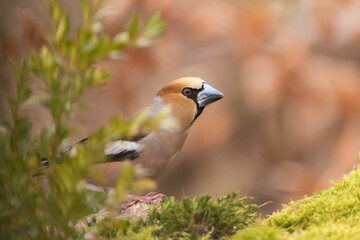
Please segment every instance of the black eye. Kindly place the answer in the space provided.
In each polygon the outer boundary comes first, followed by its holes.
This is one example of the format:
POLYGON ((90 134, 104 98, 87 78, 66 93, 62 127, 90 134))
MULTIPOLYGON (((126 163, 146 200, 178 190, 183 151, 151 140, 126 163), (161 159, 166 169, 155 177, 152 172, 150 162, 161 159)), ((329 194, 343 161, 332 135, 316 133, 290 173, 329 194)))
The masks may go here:
POLYGON ((190 96, 192 92, 193 91, 189 88, 185 88, 182 90, 182 94, 186 96, 190 96))

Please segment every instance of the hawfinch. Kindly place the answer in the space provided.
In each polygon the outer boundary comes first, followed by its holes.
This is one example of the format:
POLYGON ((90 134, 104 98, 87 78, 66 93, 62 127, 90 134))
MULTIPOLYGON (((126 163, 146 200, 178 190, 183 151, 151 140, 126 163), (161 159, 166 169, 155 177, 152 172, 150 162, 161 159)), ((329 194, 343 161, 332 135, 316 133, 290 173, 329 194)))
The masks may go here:
MULTIPOLYGON (((120 172, 121 165, 124 160, 131 160, 135 167, 139 167, 149 174, 146 176, 155 179, 162 175, 170 163, 176 158, 184 143, 188 134, 190 128, 194 122, 200 115, 206 106, 221 99, 224 95, 219 91, 208 84, 204 80, 194 77, 185 77, 172 81, 161 89, 154 98, 149 110, 155 114, 164 106, 169 106, 171 117, 177 121, 176 127, 163 128, 152 131, 145 136, 132 140, 119 140, 111 142, 106 146, 104 154, 107 156, 108 161, 101 163, 95 164, 91 166, 105 178, 104 182, 100 182, 89 179, 88 182, 93 185, 103 188, 114 187, 120 172)), ((67 149, 70 153, 72 148, 67 149)))
POLYGON ((190 128, 194 122, 200 115, 206 106, 220 99, 224 96, 220 91, 214 88, 201 79, 194 77, 184 77, 173 81, 162 88, 157 94, 153 100, 150 110, 156 112, 162 107, 166 105, 170 106, 171 115, 177 122, 176 127, 172 126, 171 127, 153 131, 139 139, 131 141, 120 140, 109 143, 104 151, 109 160, 108 162, 95 164, 94 167, 99 173, 105 177, 105 181, 101 187, 114 187, 119 174, 122 161, 127 160, 131 160, 135 167, 138 165, 148 173, 147 177, 156 179, 162 175, 171 162, 176 158, 184 143, 188 134, 190 128))

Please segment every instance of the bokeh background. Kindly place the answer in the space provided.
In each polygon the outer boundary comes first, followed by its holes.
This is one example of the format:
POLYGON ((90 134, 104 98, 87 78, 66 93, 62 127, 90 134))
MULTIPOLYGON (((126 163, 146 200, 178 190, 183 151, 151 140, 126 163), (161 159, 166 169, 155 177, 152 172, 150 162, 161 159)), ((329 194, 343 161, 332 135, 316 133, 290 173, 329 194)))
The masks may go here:
MULTIPOLYGON (((112 36, 124 29, 132 12, 138 11, 144 19, 159 9, 167 25, 165 33, 150 48, 125 50, 127 61, 106 60, 97 64, 109 69, 112 78, 109 84, 99 91, 86 93, 82 109, 74 119, 74 131, 67 143, 72 144, 95 130, 116 113, 127 118, 143 107, 147 106, 156 92, 168 82, 182 76, 199 76, 225 94, 225 98, 207 108, 194 125, 178 161, 159 181, 159 191, 179 197, 186 195, 191 196, 208 193, 215 195, 236 191, 253 197, 252 202, 260 204, 271 201, 260 209, 264 215, 280 208, 282 204, 330 186, 332 180, 340 178, 357 164, 360 141, 360 0, 301 0, 295 1, 277 0, 273 1, 259 0, 115 0, 103 2, 113 9, 113 14, 104 18, 104 31, 112 36)), ((30 0, 0 0, 0 90, 10 93, 14 93, 14 78, 8 59, 16 60, 28 55, 31 50, 38 49, 45 43, 44 37, 50 30, 48 11, 46 1, 30 0)), ((29 107, 24 113, 33 119, 35 134, 48 120, 48 116, 39 108, 29 107)), ((81 12, 77 1, 63 0, 64 6, 71 15, 73 31, 80 24, 81 12)), ((2 98, 0 105, 0 117, 5 118, 9 116, 7 107, 2 98)))

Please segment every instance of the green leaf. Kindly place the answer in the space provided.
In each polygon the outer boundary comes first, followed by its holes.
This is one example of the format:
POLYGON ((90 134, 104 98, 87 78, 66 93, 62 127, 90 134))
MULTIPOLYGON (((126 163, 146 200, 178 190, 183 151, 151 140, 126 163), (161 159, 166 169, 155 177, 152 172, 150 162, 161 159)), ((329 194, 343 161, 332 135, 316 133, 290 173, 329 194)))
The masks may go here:
POLYGON ((25 139, 28 135, 29 134, 32 127, 32 124, 26 119, 20 118, 16 120, 16 122, 17 126, 14 133, 17 137, 21 139, 25 139))
POLYGON ((115 44, 117 49, 120 49, 125 47, 130 41, 129 35, 128 32, 124 32, 117 34, 114 38, 114 44, 115 44))
POLYGON ((136 13, 134 13, 131 17, 128 27, 128 33, 129 41, 132 42, 135 40, 138 32, 139 18, 138 14, 136 13))
POLYGON ((65 38, 68 32, 69 28, 69 16, 67 14, 63 13, 60 18, 59 21, 55 34, 55 41, 60 42, 65 38))
POLYGON ((95 69, 93 76, 94 83, 99 86, 99 85, 103 85, 106 81, 108 78, 109 80, 109 74, 107 70, 102 68, 100 69, 95 69))
POLYGON ((99 39, 97 47, 97 54, 96 54, 99 58, 107 56, 109 54, 109 50, 111 47, 111 41, 109 37, 108 36, 104 36, 99 39))
POLYGON ((98 38, 95 36, 91 36, 90 38, 86 39, 85 44, 80 48, 80 52, 82 56, 82 60, 86 60, 88 61, 91 56, 91 54, 97 50, 98 44, 98 38))
POLYGON ((50 7, 50 12, 51 20, 54 26, 57 22, 58 22, 60 17, 63 13, 63 11, 60 5, 59 4, 58 0, 51 0, 50 7))
POLYGON ((88 0, 81 0, 81 5, 83 17, 83 22, 86 23, 90 20, 91 15, 91 11, 90 6, 88 2, 88 0))
POLYGON ((8 96, 6 96, 7 100, 8 103, 13 117, 16 115, 17 109, 18 105, 17 107, 17 102, 15 100, 8 96))
POLYGON ((159 35, 164 31, 166 26, 165 22, 161 20, 161 14, 159 10, 152 15, 146 23, 144 29, 142 36, 145 37, 151 38, 155 37, 159 35))

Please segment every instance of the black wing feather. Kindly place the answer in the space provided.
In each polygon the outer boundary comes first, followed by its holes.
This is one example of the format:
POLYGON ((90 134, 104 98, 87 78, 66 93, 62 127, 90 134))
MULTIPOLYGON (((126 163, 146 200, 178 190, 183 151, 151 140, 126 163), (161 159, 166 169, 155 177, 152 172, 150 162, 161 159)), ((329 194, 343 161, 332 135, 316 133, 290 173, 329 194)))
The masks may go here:
POLYGON ((119 161, 130 160, 134 160, 140 156, 140 153, 138 151, 134 150, 131 150, 127 151, 122 151, 118 153, 105 155, 112 161, 119 161))

